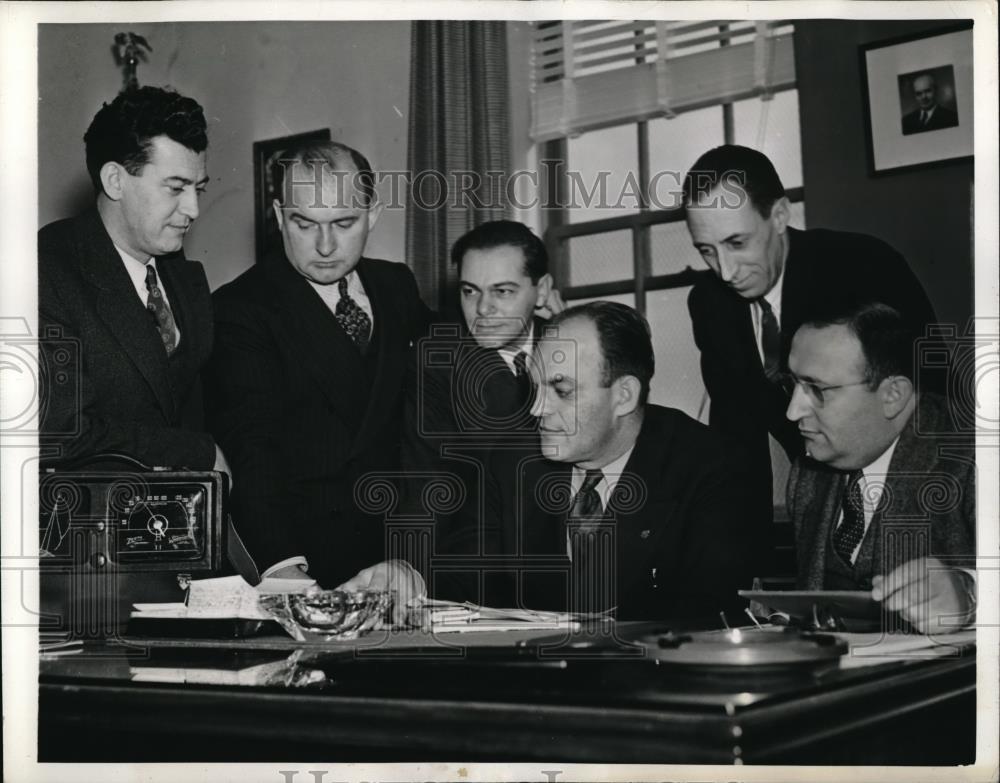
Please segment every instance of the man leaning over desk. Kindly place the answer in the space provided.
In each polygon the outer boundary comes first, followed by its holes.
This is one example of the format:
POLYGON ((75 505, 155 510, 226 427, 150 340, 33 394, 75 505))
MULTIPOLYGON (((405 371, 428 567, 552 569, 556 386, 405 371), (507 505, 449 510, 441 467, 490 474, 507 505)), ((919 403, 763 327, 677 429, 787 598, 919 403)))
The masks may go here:
POLYGON ((808 319, 793 336, 786 385, 792 397, 786 415, 797 425, 805 446, 805 456, 793 465, 787 489, 787 507, 796 529, 799 588, 818 590, 872 590, 873 597, 922 633, 957 631, 973 620, 975 611, 976 471, 971 441, 949 432, 946 401, 936 394, 916 391, 912 332, 898 311, 882 303, 868 303, 808 319))

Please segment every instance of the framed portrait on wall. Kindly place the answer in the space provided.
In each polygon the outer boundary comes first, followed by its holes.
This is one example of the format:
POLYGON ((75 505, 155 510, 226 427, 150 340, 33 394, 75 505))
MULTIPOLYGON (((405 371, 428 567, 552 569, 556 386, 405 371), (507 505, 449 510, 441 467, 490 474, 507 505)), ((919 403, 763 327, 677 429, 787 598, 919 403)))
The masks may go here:
POLYGON ((970 159, 973 154, 973 50, 972 23, 966 23, 911 36, 867 44, 860 47, 869 171, 873 176, 970 159))
POLYGON ((254 174, 254 194, 255 248, 256 260, 259 264, 269 249, 279 242, 279 230, 272 209, 273 200, 277 197, 274 167, 284 151, 301 143, 330 140, 330 129, 321 129, 312 131, 253 142, 254 174))

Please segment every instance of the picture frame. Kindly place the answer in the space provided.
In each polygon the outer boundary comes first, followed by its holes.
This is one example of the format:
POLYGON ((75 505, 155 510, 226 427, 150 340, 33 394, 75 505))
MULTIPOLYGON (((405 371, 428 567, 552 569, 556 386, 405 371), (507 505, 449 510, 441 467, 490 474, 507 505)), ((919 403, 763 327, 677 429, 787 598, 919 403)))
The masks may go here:
POLYGON ((330 141, 330 129, 325 128, 311 131, 253 142, 254 178, 254 201, 255 248, 256 260, 260 264, 271 248, 279 242, 279 230, 273 214, 272 205, 277 195, 273 172, 273 166, 284 151, 298 144, 309 142, 330 141))
POLYGON ((878 176, 971 160, 973 155, 973 51, 972 22, 967 22, 903 37, 865 44, 859 48, 869 175, 878 176))

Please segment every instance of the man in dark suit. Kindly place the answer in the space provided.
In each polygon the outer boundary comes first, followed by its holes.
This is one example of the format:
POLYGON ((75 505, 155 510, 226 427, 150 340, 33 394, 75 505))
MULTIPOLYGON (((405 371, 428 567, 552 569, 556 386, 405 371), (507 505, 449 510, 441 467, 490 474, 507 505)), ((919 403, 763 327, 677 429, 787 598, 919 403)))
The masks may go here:
POLYGON ((805 441, 805 456, 794 464, 788 486, 788 508, 796 530, 799 587, 807 589, 866 590, 922 633, 955 631, 971 620, 975 601, 976 502, 974 449, 970 439, 951 433, 943 399, 932 393, 916 393, 914 385, 912 334, 898 311, 879 302, 829 312, 807 320, 794 335, 789 361, 792 395, 787 414, 805 441))
POLYGON ((354 494, 358 478, 371 471, 398 475, 404 377, 414 341, 425 331, 429 314, 419 297, 413 275, 405 265, 362 257, 366 242, 382 208, 375 200, 373 169, 360 153, 342 144, 328 142, 301 147, 285 154, 280 200, 273 205, 282 236, 282 249, 215 292, 216 345, 210 364, 207 392, 210 427, 231 459, 234 475, 233 512, 234 522, 262 575, 310 579, 332 588, 365 566, 385 558, 384 519, 354 494))
MULTIPOLYGON (((534 431, 536 421, 530 414, 532 389, 526 368, 543 323, 534 313, 548 306, 552 290, 545 244, 522 223, 502 220, 484 223, 462 236, 452 248, 452 259, 458 270, 462 324, 436 323, 430 336, 419 341, 413 382, 408 384, 406 434, 402 461, 413 477, 410 494, 419 494, 425 481, 439 470, 456 470, 468 474, 472 462, 483 462, 491 446, 534 431), (449 459, 444 452, 463 452, 459 459, 449 459)), ((468 483, 474 483, 474 475, 464 475, 468 483)))
POLYGON ((902 135, 907 135, 958 126, 959 120, 956 112, 938 103, 937 98, 937 88, 934 76, 929 73, 923 73, 918 75, 913 79, 912 86, 915 99, 918 108, 902 117, 902 135))
POLYGON ((771 436, 791 460, 801 453, 801 440, 785 415, 789 397, 777 381, 787 362, 792 334, 808 317, 832 301, 843 305, 873 299, 897 306, 916 336, 924 333, 925 325, 936 320, 925 292, 901 255, 883 242, 871 236, 818 229, 801 231, 788 227, 789 205, 781 181, 768 158, 756 150, 727 144, 703 154, 684 178, 684 194, 687 225, 694 244, 714 274, 694 285, 688 300, 695 340, 701 352, 702 376, 711 400, 710 424, 751 470, 753 498, 750 519, 756 530, 758 557, 766 559, 770 550, 773 504, 771 436))
POLYGON ((742 518, 745 505, 745 479, 707 428, 678 411, 646 403, 655 364, 648 325, 634 309, 616 303, 596 302, 568 309, 551 320, 537 346, 531 372, 539 391, 532 411, 539 419, 540 448, 529 456, 518 450, 496 450, 491 458, 484 519, 469 516, 441 549, 455 559, 430 580, 430 593, 493 605, 593 612, 613 611, 619 619, 710 618, 717 623, 719 611, 741 607, 736 591, 747 583, 754 566, 747 556, 748 528, 742 518), (515 486, 506 486, 495 479, 510 468, 506 460, 514 460, 515 486), (448 579, 454 572, 464 570, 470 579, 448 579))
POLYGON ((198 374, 210 354, 213 332, 209 287, 201 264, 183 258, 182 238, 198 215, 198 198, 208 180, 206 172, 206 122, 198 102, 155 86, 123 92, 96 114, 85 136, 87 166, 97 194, 96 207, 77 217, 49 224, 39 231, 38 287, 41 360, 51 369, 60 366, 58 353, 70 345, 73 363, 70 382, 61 382, 55 371, 43 375, 41 447, 44 464, 108 453, 122 453, 149 465, 226 470, 225 459, 210 435, 201 431, 201 391, 198 374))

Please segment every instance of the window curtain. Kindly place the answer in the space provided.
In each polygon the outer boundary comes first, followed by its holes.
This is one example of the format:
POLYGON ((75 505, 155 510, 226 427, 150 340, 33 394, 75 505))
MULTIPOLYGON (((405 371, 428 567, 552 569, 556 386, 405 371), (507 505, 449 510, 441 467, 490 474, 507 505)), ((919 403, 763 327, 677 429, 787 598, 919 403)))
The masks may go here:
POLYGON ((453 310, 456 272, 450 265, 450 248, 459 237, 479 223, 505 216, 504 187, 497 187, 497 177, 489 178, 487 172, 507 172, 509 164, 508 92, 506 27, 503 21, 413 21, 412 32, 408 164, 411 177, 406 222, 407 261, 415 273, 424 301, 439 310, 453 310))

